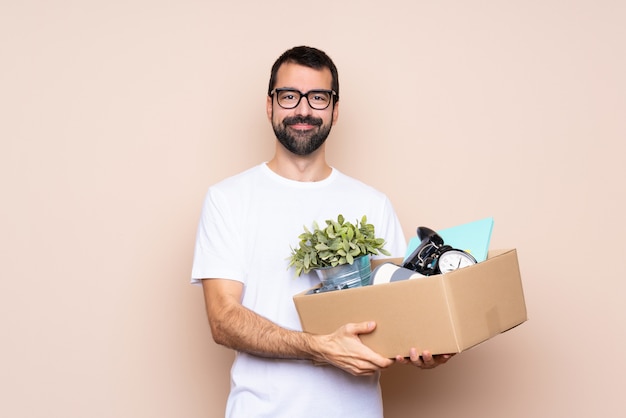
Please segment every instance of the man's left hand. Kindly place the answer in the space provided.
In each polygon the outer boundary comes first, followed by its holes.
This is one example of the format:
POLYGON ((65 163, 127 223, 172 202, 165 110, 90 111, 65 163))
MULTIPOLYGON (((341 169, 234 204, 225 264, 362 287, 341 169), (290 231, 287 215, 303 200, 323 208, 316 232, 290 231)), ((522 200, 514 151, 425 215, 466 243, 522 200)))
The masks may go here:
POLYGON ((411 348, 409 354, 409 358, 406 358, 400 355, 396 356, 395 360, 397 363, 402 364, 412 365, 421 369, 431 369, 436 367, 447 362, 455 354, 447 354, 437 355, 433 356, 429 351, 425 351, 420 355, 415 348, 411 348))

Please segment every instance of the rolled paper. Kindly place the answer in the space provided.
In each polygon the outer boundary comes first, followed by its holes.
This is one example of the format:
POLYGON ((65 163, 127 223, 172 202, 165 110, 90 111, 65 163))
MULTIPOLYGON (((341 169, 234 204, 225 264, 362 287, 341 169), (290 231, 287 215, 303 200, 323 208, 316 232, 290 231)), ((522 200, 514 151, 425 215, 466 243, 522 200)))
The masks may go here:
POLYGON ((388 283, 405 280, 418 278, 426 276, 409 269, 397 265, 389 262, 380 265, 373 270, 371 276, 371 283, 374 285, 388 283))

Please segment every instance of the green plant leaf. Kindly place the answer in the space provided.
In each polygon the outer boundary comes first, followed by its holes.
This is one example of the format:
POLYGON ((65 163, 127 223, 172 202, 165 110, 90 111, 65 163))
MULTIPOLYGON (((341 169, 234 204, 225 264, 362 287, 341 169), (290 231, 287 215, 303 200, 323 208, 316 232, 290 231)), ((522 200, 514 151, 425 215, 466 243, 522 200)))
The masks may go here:
POLYGON ((367 218, 364 214, 355 224, 346 221, 341 213, 336 220, 329 219, 324 221, 325 227, 321 229, 316 221, 312 222, 313 227, 311 230, 304 225, 304 232, 298 236, 298 245, 296 249, 291 248, 291 256, 289 260, 289 268, 294 267, 297 276, 307 273, 316 268, 346 264, 352 264, 355 258, 364 255, 373 255, 380 254, 391 255, 383 248, 385 244, 384 239, 376 237, 374 225, 367 223, 367 218))

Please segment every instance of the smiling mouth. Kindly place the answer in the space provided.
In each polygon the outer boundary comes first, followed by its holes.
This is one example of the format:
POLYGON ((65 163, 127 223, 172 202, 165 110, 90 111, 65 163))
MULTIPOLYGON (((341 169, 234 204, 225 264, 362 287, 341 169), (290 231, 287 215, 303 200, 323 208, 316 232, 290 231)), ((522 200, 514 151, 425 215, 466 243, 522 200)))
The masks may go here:
POLYGON ((285 119, 284 122, 285 126, 294 130, 301 131, 306 131, 314 129, 322 125, 322 121, 321 119, 306 117, 291 117, 285 119))
POLYGON ((299 123, 295 123, 297 124, 292 124, 287 126, 295 130, 302 131, 310 130, 315 128, 316 127, 315 125, 299 123))

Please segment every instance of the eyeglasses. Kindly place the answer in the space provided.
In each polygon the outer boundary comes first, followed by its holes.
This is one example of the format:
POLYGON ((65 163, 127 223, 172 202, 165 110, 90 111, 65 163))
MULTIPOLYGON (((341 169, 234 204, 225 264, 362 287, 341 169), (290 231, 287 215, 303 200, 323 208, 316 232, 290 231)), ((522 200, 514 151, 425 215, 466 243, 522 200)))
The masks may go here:
POLYGON ((311 108, 317 110, 323 110, 328 108, 336 94, 333 90, 311 90, 305 93, 293 89, 285 88, 276 88, 270 92, 270 96, 276 95, 278 105, 285 109, 292 109, 297 107, 301 101, 302 97, 306 97, 308 103, 311 108))

